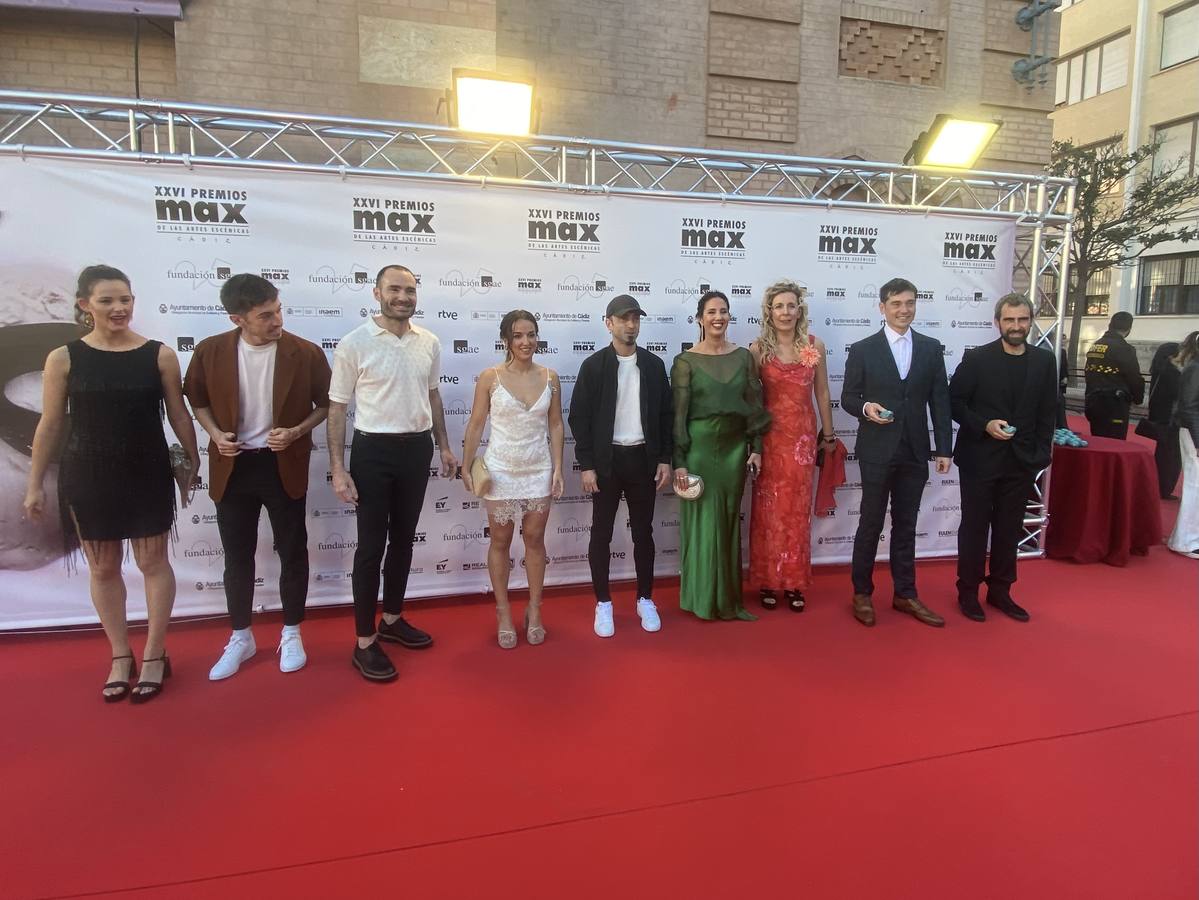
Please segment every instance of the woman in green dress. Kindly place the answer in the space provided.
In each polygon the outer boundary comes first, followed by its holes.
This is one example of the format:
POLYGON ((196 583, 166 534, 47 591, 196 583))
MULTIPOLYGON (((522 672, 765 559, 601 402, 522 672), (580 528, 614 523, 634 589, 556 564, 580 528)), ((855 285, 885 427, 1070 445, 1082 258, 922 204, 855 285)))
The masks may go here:
POLYGON ((757 365, 750 351, 728 342, 729 306, 727 297, 719 291, 708 291, 699 299, 697 315, 702 337, 694 347, 675 356, 671 376, 675 408, 674 455, 676 489, 685 490, 689 474, 700 475, 705 485, 700 498, 680 501, 680 532, 681 554, 680 607, 704 619, 756 619, 742 607, 742 565, 740 511, 747 471, 756 477, 761 466, 762 436, 769 427, 770 415, 765 411, 757 365))

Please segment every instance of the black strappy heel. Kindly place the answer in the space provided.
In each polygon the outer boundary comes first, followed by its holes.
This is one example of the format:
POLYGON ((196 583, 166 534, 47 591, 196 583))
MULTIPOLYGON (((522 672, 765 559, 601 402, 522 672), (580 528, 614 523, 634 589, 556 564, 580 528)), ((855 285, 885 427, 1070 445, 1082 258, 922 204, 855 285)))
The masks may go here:
POLYGON ((762 607, 768 610, 773 610, 777 608, 777 599, 773 591, 765 589, 760 589, 759 594, 759 600, 762 607))
POLYGON ((126 679, 108 682, 103 687, 103 691, 116 688, 121 688, 119 693, 112 694, 102 693, 104 701, 108 703, 118 702, 130 695, 130 680, 137 675, 137 670, 135 658, 132 653, 113 657, 113 661, 124 659, 129 659, 131 662, 129 674, 126 679))
POLYGON ((170 661, 165 651, 160 657, 142 660, 143 671, 146 664, 158 661, 163 661, 162 681, 154 682, 139 680, 134 690, 130 690, 130 702, 136 704, 147 702, 162 692, 164 680, 172 675, 170 661), (148 690, 137 690, 144 687, 148 690))
POLYGON ((805 610, 806 602, 802 592, 789 590, 784 592, 784 597, 790 609, 795 612, 801 613, 805 610))

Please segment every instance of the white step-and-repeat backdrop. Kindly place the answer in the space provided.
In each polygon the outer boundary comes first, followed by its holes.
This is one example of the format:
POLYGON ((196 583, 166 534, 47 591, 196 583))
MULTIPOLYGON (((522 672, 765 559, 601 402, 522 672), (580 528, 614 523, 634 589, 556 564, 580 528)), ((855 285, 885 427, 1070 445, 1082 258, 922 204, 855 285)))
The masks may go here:
MULTIPOLYGON (((966 348, 992 340, 991 304, 1010 287, 1014 227, 980 219, 814 209, 744 203, 573 194, 543 190, 211 168, 0 158, 0 380, 0 629, 94 621, 85 568, 68 575, 57 522, 27 524, 20 515, 45 355, 69 335, 75 276, 84 265, 105 262, 128 272, 137 298, 135 328, 174 347, 185 369, 196 341, 231 327, 217 299, 222 280, 243 270, 259 273, 280 287, 287 328, 328 350, 374 310, 373 278, 383 264, 403 263, 420 275, 418 322, 442 339, 444 373, 441 388, 451 441, 459 454, 477 374, 502 358, 497 325, 506 310, 525 307, 539 317, 542 362, 560 372, 566 406, 579 362, 607 341, 602 312, 613 295, 630 292, 647 310, 640 343, 669 362, 698 336, 692 320, 698 295, 709 286, 728 293, 735 321, 730 336, 746 345, 758 332, 763 287, 784 276, 807 286, 812 332, 826 341, 833 405, 839 397, 847 346, 880 328, 877 287, 895 275, 907 276, 920 290, 916 329, 943 341, 950 373, 966 348)), ((459 482, 431 474, 409 582, 411 597, 478 593, 487 589, 485 513, 459 482)), ((330 490, 323 426, 317 430, 308 498, 313 604, 346 603, 356 536, 354 514, 330 490)), ((193 506, 180 512, 174 554, 180 615, 223 611, 222 554, 205 472, 193 506)), ((567 493, 551 513, 549 583, 586 583, 590 501, 582 492, 567 432, 567 493)), ((919 523, 918 552, 923 556, 954 554, 959 514, 957 472, 931 475, 919 523)), ((812 522, 813 559, 818 565, 850 558, 860 487, 852 455, 835 514, 812 522)), ((662 494, 655 518, 659 574, 677 573, 679 500, 662 494)), ((264 515, 258 554, 258 604, 276 609, 278 568, 264 515)), ((633 575, 628 529, 619 529, 612 547, 614 578, 633 575)), ((144 617, 138 574, 129 562, 130 615, 144 617)), ((837 433, 852 450, 855 420, 835 408, 837 433)), ((523 583, 518 545, 513 583, 523 583)), ((137 479, 137 472, 114 472, 112 477, 137 479)))

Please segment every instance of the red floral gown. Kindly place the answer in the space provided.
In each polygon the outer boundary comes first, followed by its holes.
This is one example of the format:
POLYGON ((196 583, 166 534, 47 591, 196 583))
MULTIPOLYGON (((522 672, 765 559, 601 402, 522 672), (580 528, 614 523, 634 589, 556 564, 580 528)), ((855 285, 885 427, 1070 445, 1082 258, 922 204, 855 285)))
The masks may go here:
POLYGON ((818 441, 812 388, 819 354, 811 345, 801 352, 801 362, 786 364, 772 358, 760 370, 766 408, 771 415, 771 427, 764 437, 761 475, 754 481, 750 535, 750 585, 774 591, 806 589, 811 581, 810 517, 812 506, 813 474, 818 441))

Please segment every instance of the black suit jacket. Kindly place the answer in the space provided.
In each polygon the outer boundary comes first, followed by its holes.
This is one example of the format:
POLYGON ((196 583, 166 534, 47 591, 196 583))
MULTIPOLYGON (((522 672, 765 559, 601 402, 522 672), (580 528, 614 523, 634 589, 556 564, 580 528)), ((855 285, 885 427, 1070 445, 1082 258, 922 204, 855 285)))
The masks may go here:
POLYGON ((936 456, 950 457, 952 442, 952 429, 943 345, 933 338, 909 330, 912 340, 912 359, 907 379, 901 380, 885 333, 881 331, 851 345, 846 362, 841 404, 843 410, 859 419, 855 453, 859 461, 886 464, 892 461, 904 433, 918 459, 927 460, 931 451, 928 430, 929 412, 932 418, 936 456), (865 402, 878 403, 894 413, 894 420, 886 425, 879 425, 863 417, 862 408, 865 402))
MULTIPOLYGON (((595 470, 599 475, 610 476, 612 472, 612 443, 617 397, 617 373, 619 363, 614 349, 610 344, 586 358, 580 367, 571 399, 568 421, 575 443, 575 454, 581 470, 595 470)), ((670 464, 673 450, 673 407, 671 390, 662 359, 638 346, 636 352, 639 373, 641 421, 651 475, 659 463, 670 464)))
POLYGON ((1027 367, 1023 389, 1013 396, 1004 370, 1005 356, 1001 338, 990 343, 967 351, 949 383, 953 418, 960 426, 954 453, 955 462, 964 475, 986 477, 1002 474, 1007 468, 1013 455, 1023 467, 1034 470, 1044 469, 1050 463, 1057 402, 1055 362, 1052 351, 1026 345, 1027 367), (986 424, 993 419, 1001 419, 1018 428, 1011 441, 1000 441, 986 434, 986 424))

